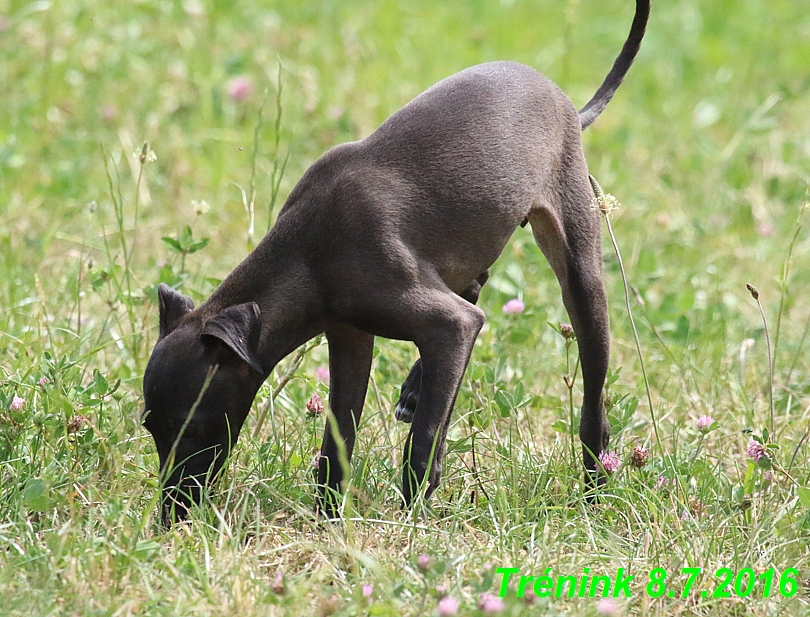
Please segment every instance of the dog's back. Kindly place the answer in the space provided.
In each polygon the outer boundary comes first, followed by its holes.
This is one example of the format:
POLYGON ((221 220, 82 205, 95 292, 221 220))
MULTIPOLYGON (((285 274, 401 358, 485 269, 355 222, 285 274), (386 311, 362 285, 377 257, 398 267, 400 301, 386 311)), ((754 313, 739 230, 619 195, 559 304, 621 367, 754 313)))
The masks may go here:
MULTIPOLYGON (((342 235, 341 247, 354 244, 346 241, 354 220, 364 220, 364 229, 373 228, 376 233, 368 242, 380 244, 380 258, 395 251, 401 264, 404 256, 391 243, 403 243, 403 249, 434 265, 447 286, 459 291, 494 262, 514 230, 550 189, 544 183, 555 176, 551 171, 572 155, 581 157, 579 120, 574 106, 556 85, 528 66, 512 62, 494 62, 472 67, 441 81, 404 106, 364 140, 334 147, 312 167, 299 185, 317 193, 320 204, 325 193, 331 197, 327 208, 330 233, 342 235), (352 215, 344 218, 343 209, 352 215)), ((292 196, 284 210, 295 209, 300 217, 308 208, 296 207, 311 199, 306 190, 292 196)))

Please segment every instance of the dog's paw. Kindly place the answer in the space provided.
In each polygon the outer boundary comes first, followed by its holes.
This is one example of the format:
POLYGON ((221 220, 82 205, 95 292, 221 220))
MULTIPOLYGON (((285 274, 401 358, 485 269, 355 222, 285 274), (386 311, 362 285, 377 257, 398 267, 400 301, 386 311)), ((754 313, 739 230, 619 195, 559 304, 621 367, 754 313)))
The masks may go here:
POLYGON ((421 385, 421 360, 417 360, 402 386, 401 393, 395 408, 395 416, 398 421, 409 423, 413 421, 414 416, 419 396, 419 392, 421 385))
POLYGON ((404 405, 400 402, 398 402, 395 408, 395 416, 398 421, 406 423, 412 423, 414 415, 415 409, 415 404, 411 409, 406 405, 404 405))

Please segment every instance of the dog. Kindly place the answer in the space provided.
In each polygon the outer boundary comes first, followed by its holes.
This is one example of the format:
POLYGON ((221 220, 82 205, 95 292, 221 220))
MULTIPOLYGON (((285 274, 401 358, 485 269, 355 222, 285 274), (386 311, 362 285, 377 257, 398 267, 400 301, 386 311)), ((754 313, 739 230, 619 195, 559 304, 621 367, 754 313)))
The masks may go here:
POLYGON ((405 380, 396 409, 397 419, 411 424, 403 456, 402 498, 407 507, 422 489, 426 499, 439 485, 447 430, 460 384, 485 314, 475 305, 490 268, 518 226, 530 224, 536 241, 556 274, 579 348, 584 386, 580 431, 586 480, 593 494, 604 481, 596 460, 610 440, 602 397, 609 357, 608 313, 602 274, 600 221, 579 135, 609 103, 637 55, 649 15, 650 0, 638 0, 629 36, 603 84, 580 112, 554 84, 527 65, 502 61, 473 66, 439 82, 400 109, 365 139, 332 147, 308 169, 291 192, 272 229, 201 306, 162 283, 159 288, 159 336, 144 373, 144 425, 154 438, 160 460, 163 522, 184 518, 190 505, 200 501, 203 488, 215 480, 236 441, 258 389, 280 360, 314 337, 324 332, 329 350, 331 422, 327 423, 318 465, 319 509, 328 517, 339 515, 339 493, 344 477, 339 451, 350 461, 367 390, 375 336, 415 342, 420 356, 405 380))

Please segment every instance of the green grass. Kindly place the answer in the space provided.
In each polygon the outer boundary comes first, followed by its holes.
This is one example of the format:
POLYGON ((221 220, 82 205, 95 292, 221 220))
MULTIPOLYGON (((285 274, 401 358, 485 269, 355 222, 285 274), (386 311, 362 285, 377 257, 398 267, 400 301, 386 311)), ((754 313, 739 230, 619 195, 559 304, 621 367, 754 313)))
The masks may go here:
MULTIPOLYGON (((363 137, 400 106, 440 78, 478 62, 506 58, 529 63, 559 83, 580 107, 599 85, 622 44, 633 13, 630 0, 246 2, 211 1, 104 3, 93 0, 26 3, 0 0, 0 459, 0 614, 9 615, 436 615, 439 584, 462 603, 458 614, 475 615, 481 592, 499 592, 501 566, 530 574, 615 575, 619 566, 636 576, 632 598, 616 601, 621 613, 636 615, 801 615, 810 612, 810 507, 807 435, 810 427, 810 274, 808 214, 794 239, 810 179, 810 14, 800 0, 656 1, 641 53, 616 98, 583 139, 591 171, 623 204, 611 217, 625 264, 657 422, 656 439, 615 256, 606 235, 603 253, 612 322, 611 445, 625 461, 596 507, 585 505, 569 420, 577 421, 581 382, 568 389, 577 351, 549 326, 566 320, 556 281, 527 230, 519 230, 495 267, 479 303, 488 315, 457 402, 444 481, 423 516, 415 520, 398 509, 399 461, 407 427, 394 422, 393 405, 416 352, 409 344, 378 340, 372 381, 359 434, 344 524, 328 525, 313 519, 313 461, 324 421, 306 416, 305 401, 329 390, 313 376, 327 358, 325 343, 315 346, 270 406, 271 395, 290 363, 282 364, 262 390, 225 476, 191 521, 166 532, 156 522, 157 454, 140 422, 142 372, 157 333, 156 284, 165 280, 201 302, 257 241, 303 171, 332 144, 363 137), (699 590, 717 588, 720 568, 798 570, 799 590, 792 598, 762 597, 762 583, 746 598, 701 598, 699 590), (672 590, 683 588, 683 567, 702 567, 704 574, 687 598, 649 598, 645 591, 651 570, 664 567, 672 590), (767 426, 775 451, 772 482, 746 455, 749 428, 760 437, 767 426), (758 287, 774 350, 774 425, 770 431, 768 359, 763 321, 745 283, 758 287), (228 80, 241 75, 251 78, 254 90, 244 102, 228 97, 228 80), (651 448, 647 466, 633 470, 628 461, 636 444, 651 448), (500 307, 517 296, 528 306, 521 315, 505 315, 500 307), (715 429, 704 435, 695 426, 702 414, 716 419, 715 429), (144 141, 157 153, 155 162, 138 162, 144 141), (675 471, 676 488, 655 488, 675 471), (431 556, 426 572, 416 565, 420 553, 431 556), (372 602, 363 596, 362 585, 373 585, 372 602), (248 236, 251 201, 256 234, 248 236)), ((596 615, 595 598, 543 598, 529 609, 511 585, 503 614, 596 615)))

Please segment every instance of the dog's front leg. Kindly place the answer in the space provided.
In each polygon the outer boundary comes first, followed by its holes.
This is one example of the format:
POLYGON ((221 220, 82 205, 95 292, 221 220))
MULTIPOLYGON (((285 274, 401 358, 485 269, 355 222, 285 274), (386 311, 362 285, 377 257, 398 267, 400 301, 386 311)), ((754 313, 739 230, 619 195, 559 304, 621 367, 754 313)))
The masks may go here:
MULTIPOLYGON (((374 336, 350 326, 337 326, 326 330, 326 336, 329 347, 330 381, 330 408, 344 448, 346 465, 350 462, 355 442, 356 429, 361 417, 371 368, 374 336)), ((333 422, 327 420, 318 468, 318 483, 321 491, 319 509, 330 519, 339 515, 340 492, 344 476, 338 439, 333 432, 333 422)))
POLYGON ((422 370, 421 387, 410 432, 405 444, 403 468, 403 496, 406 506, 410 505, 428 474, 427 497, 435 490, 440 480, 445 439, 450 416, 476 338, 484 322, 484 315, 481 310, 448 290, 423 288, 412 295, 411 306, 417 307, 417 312, 410 316, 415 327, 414 340, 420 351, 422 370))
MULTIPOLYGON (((419 396, 422 376, 422 367, 421 360, 417 359, 401 387, 401 393, 395 408, 395 416, 398 421, 408 423, 412 422, 419 396)), ((474 305, 477 303, 482 287, 490 277, 487 269, 478 278, 460 293, 461 298, 474 305)))

